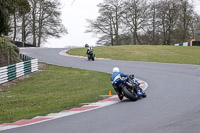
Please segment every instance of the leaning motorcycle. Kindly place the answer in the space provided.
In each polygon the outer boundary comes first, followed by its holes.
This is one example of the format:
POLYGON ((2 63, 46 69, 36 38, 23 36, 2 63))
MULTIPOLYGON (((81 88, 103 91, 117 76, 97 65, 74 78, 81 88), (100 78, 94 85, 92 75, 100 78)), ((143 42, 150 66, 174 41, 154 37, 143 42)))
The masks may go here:
POLYGON ((139 85, 141 84, 139 83, 138 82, 134 77, 134 75, 129 75, 129 76, 125 78, 123 77, 118 78, 115 82, 114 84, 116 84, 113 86, 119 86, 117 87, 118 88, 114 87, 115 91, 117 91, 119 99, 122 100, 124 96, 129 99, 133 101, 136 101, 140 98, 146 98, 146 93, 141 89, 139 85))
POLYGON ((94 61, 95 54, 93 52, 89 52, 88 55, 88 60, 90 60, 94 61))

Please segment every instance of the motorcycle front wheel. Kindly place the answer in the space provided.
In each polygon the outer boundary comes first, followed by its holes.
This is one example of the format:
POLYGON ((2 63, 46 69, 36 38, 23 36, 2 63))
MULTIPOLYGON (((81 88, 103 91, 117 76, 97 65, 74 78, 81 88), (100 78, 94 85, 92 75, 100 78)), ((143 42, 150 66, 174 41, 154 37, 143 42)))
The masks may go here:
POLYGON ((94 56, 92 56, 92 61, 94 61, 94 56))

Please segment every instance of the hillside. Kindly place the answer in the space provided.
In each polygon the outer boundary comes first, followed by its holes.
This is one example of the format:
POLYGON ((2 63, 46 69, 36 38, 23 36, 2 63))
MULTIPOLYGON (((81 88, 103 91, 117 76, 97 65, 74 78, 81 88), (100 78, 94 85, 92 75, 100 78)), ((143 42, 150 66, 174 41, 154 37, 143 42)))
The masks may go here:
POLYGON ((21 61, 20 57, 19 56, 19 48, 16 48, 18 47, 14 45, 9 39, 4 37, 0 37, 0 67, 1 67, 9 65, 14 64, 21 61))

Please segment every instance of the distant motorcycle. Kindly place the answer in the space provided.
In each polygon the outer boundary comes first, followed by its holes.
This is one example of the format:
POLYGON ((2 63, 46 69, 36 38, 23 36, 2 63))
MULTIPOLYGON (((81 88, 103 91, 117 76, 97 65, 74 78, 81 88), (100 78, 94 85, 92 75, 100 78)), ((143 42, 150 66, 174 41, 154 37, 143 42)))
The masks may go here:
POLYGON ((118 95, 119 99, 122 100, 124 96, 129 99, 135 101, 139 99, 140 98, 146 98, 147 95, 146 94, 140 87, 139 85, 141 84, 139 83, 138 82, 134 77, 134 75, 129 75, 129 76, 125 78, 123 77, 122 77, 118 79, 116 80, 118 80, 117 83, 119 87, 118 92, 119 90, 118 95))

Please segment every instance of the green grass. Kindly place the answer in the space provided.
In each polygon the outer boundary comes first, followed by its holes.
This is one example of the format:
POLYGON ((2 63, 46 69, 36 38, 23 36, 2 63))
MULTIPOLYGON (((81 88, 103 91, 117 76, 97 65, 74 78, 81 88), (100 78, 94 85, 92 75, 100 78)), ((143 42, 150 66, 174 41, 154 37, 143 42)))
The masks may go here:
POLYGON ((103 98, 99 95, 108 95, 110 89, 114 95, 114 90, 110 82, 110 74, 92 71, 83 70, 70 68, 56 66, 54 65, 42 64, 43 68, 45 71, 35 74, 28 78, 16 84, 9 88, 3 90, 0 94, 0 123, 13 122, 22 119, 27 119, 32 118, 36 116, 45 115, 50 113, 57 112, 70 109, 74 107, 83 106, 79 103, 85 103, 97 101, 103 98))
MULTIPOLYGON (((98 47, 94 47, 94 52, 96 56, 96 57, 105 58, 109 58, 115 60, 124 60, 135 61, 154 62, 172 63, 185 64, 195 64, 200 65, 200 47, 198 46, 189 47, 177 46, 166 46, 160 45, 156 46, 150 45, 124 45, 122 46, 112 46, 98 47)), ((80 55, 85 56, 86 50, 86 48, 76 48, 78 49, 73 49, 68 52, 69 53, 73 55, 80 55)))

